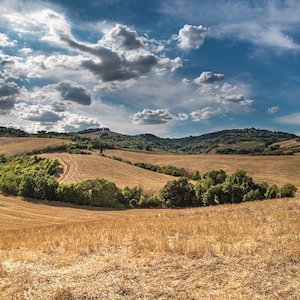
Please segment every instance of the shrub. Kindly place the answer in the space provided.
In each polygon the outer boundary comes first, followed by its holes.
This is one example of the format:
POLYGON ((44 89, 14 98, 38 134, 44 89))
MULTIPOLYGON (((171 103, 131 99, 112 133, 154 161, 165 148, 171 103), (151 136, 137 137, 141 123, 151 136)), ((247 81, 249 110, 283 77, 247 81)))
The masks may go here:
POLYGON ((279 189, 277 185, 273 185, 268 187, 266 192, 265 194, 265 198, 268 199, 273 199, 279 197, 279 189))
POLYGON ((211 185, 216 185, 224 182, 227 176, 224 170, 213 170, 205 173, 201 176, 201 180, 209 180, 207 181, 211 183, 211 185))
POLYGON ((285 184, 282 188, 281 186, 279 193, 280 193, 280 197, 294 197, 297 190, 297 188, 292 184, 285 184))
POLYGON ((130 204, 131 200, 135 199, 138 202, 140 199, 143 191, 141 187, 139 185, 138 187, 136 186, 131 188, 127 186, 122 190, 122 193, 125 201, 125 203, 130 204))
POLYGON ((214 185, 209 188, 203 195, 202 198, 202 202, 204 206, 216 205, 217 204, 222 204, 223 194, 222 185, 220 184, 218 185, 214 185))
POLYGON ((139 207, 144 208, 160 208, 164 206, 164 202, 160 197, 156 195, 153 195, 148 197, 143 195, 138 203, 139 207))
POLYGON ((193 206, 195 203, 195 192, 192 184, 188 182, 187 178, 181 178, 178 180, 174 180, 167 183, 164 187, 161 192, 161 197, 165 202, 167 206, 172 207, 182 207, 193 206))

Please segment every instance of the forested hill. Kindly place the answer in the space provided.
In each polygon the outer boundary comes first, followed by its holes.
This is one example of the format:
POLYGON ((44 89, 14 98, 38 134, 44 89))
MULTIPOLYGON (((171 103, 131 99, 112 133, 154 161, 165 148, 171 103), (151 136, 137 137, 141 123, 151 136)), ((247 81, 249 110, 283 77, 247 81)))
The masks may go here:
MULTIPOLYGON (((145 150, 159 150, 180 152, 187 153, 218 153, 231 154, 235 153, 239 154, 260 153, 267 151, 277 151, 281 147, 275 143, 293 139, 297 142, 299 137, 293 134, 281 132, 277 132, 252 128, 245 129, 236 129, 219 131, 198 136, 191 136, 183 138, 161 138, 151 134, 142 134, 133 136, 120 134, 111 131, 93 130, 84 131, 79 133, 81 137, 88 137, 92 139, 98 139, 114 147, 145 150)), ((299 142, 299 147, 294 147, 295 152, 300 151, 300 139, 299 142)))
POLYGON ((169 151, 181 153, 210 153, 233 154, 291 154, 296 152, 300 152, 300 138, 293 134, 252 128, 224 130, 197 136, 191 136, 183 138, 161 138, 151 134, 129 135, 121 134, 105 129, 96 128, 77 132, 61 133, 40 131, 36 134, 30 134, 18 129, 0 127, 0 136, 24 136, 53 137, 66 139, 78 142, 89 142, 111 148, 124 148, 137 150, 158 151, 169 151))

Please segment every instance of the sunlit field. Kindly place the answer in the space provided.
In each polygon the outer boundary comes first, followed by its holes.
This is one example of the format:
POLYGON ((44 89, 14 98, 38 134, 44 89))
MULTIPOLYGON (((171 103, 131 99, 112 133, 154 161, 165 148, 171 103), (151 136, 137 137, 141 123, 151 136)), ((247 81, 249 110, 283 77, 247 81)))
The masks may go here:
POLYGON ((0 238, 0 299, 212 299, 298 299, 300 289, 300 198, 250 202, 237 205, 225 205, 214 207, 173 210, 166 209, 156 210, 105 211, 85 210, 75 207, 65 207, 26 202, 12 197, 1 197, 0 208, 1 221, 0 238))

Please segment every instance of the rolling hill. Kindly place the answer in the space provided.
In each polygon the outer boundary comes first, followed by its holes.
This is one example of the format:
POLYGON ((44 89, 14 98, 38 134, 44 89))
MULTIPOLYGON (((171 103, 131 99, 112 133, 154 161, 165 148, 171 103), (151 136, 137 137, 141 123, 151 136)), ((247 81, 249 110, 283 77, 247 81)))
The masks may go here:
POLYGON ((112 147, 119 148, 146 150, 169 151, 181 153, 209 153, 232 154, 258 154, 265 153, 272 154, 277 148, 270 147, 272 144, 292 139, 299 139, 296 135, 287 133, 251 128, 245 129, 236 129, 219 131, 198 136, 192 136, 184 138, 161 138, 151 134, 142 134, 133 136, 121 134, 113 132, 96 129, 90 129, 76 134, 82 139, 97 140, 112 147))
POLYGON ((169 165, 187 169, 193 171, 197 171, 204 172, 215 169, 222 169, 229 173, 232 173, 239 169, 245 170, 250 175, 258 182, 262 182, 264 181, 271 184, 277 184, 281 185, 289 182, 294 184, 298 187, 300 187, 300 179, 299 175, 300 165, 300 155, 288 156, 263 156, 241 155, 200 154, 185 155, 181 154, 159 153, 126 151, 120 150, 109 149, 104 152, 106 155, 119 157, 132 162, 144 162, 158 165, 167 166, 169 165))
POLYGON ((34 150, 40 150, 49 147, 70 144, 70 141, 62 140, 63 139, 49 138, 27 137, 0 137, 0 153, 8 154, 11 155, 30 152, 34 150))
POLYGON ((53 159, 58 159, 63 168, 63 172, 59 178, 60 183, 70 183, 79 182, 86 179, 104 178, 114 182, 118 187, 133 186, 142 186, 145 193, 157 193, 169 181, 174 179, 174 177, 164 174, 160 174, 137 167, 118 161, 96 155, 85 155, 61 153, 50 153, 48 154, 43 154, 42 157, 53 159))

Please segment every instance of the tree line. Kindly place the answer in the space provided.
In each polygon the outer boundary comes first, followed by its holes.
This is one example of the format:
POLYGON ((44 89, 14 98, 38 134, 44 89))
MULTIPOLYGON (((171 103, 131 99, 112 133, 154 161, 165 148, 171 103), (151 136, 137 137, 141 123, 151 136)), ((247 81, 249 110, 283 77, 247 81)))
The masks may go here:
POLYGON ((286 197, 293 197, 297 190, 295 186, 288 183, 281 187, 264 183, 256 183, 245 171, 239 170, 229 176, 222 170, 215 170, 199 174, 199 178, 194 185, 189 182, 188 178, 184 177, 168 182, 158 195, 144 195, 141 187, 126 187, 122 189, 118 188, 114 183, 104 179, 92 179, 70 184, 58 184, 57 177, 61 170, 59 162, 56 160, 41 158, 36 156, 20 155, 7 157, 4 155, 0 155, 0 192, 6 194, 15 195, 44 200, 51 200, 67 202, 82 205, 91 205, 100 207, 117 208, 134 208, 189 207, 193 207, 239 203, 249 201, 279 198, 286 197))

